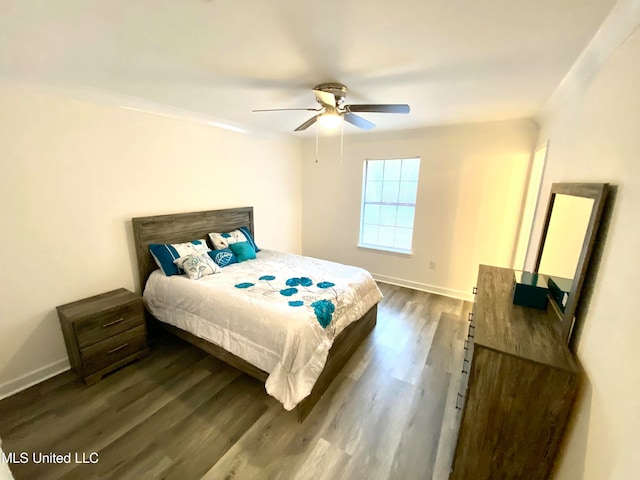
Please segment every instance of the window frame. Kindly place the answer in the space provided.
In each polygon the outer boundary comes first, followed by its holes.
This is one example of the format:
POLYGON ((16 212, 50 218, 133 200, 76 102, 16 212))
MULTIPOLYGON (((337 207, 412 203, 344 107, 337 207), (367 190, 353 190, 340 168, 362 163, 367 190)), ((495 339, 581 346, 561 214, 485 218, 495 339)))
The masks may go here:
MULTIPOLYGON (((419 186, 421 157, 417 155, 413 156, 381 158, 372 158, 363 160, 362 181, 362 192, 360 204, 361 209, 360 213, 359 236, 357 247, 365 249, 409 256, 413 254, 414 239, 415 231, 415 216, 419 186), (380 202, 367 202, 367 181, 369 173, 369 162, 382 161, 396 161, 401 162, 406 160, 418 160, 418 168, 416 177, 415 196, 413 203, 401 202, 399 197, 395 202, 382 202, 383 193, 380 192, 380 202), (365 223, 365 207, 372 204, 385 205, 391 205, 397 207, 409 206, 413 208, 413 217, 411 227, 411 238, 410 249, 406 249, 397 247, 363 242, 365 225, 375 225, 365 223)), ((397 215, 393 226, 386 225, 394 229, 394 239, 395 237, 395 230, 399 228, 409 228, 397 225, 397 215)), ((401 163, 399 177, 399 189, 402 189, 402 163, 401 163)), ((384 184, 384 170, 380 182, 384 184)), ((377 226, 386 226, 378 223, 377 226)))

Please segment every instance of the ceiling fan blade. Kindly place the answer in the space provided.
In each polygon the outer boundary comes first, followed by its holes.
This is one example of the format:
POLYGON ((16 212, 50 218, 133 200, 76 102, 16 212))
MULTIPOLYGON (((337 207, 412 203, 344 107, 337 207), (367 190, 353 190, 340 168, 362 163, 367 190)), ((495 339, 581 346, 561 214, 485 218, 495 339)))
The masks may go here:
POLYGON ((318 115, 312 117, 308 120, 295 129, 295 131, 301 131, 306 129, 310 126, 317 122, 318 115))
POLYGON ((346 105, 345 109, 350 112, 360 112, 383 113, 388 113, 407 114, 411 111, 409 105, 405 104, 362 104, 360 105, 346 105))
POLYGON ((375 127, 375 124, 359 116, 349 112, 344 112, 344 120, 362 129, 367 130, 371 129, 371 128, 375 127))
POLYGON ((256 109, 251 111, 254 112, 261 112, 280 111, 319 111, 322 109, 304 108, 283 108, 281 109, 256 109))
POLYGON ((334 107, 336 106, 336 103, 335 96, 331 93, 320 90, 313 90, 314 94, 315 94, 318 101, 323 105, 328 105, 334 107))

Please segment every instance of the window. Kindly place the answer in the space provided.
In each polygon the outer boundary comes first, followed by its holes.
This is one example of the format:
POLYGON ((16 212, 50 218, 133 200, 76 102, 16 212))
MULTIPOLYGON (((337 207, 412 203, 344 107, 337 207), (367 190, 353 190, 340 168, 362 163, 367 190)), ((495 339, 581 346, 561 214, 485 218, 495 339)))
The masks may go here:
POLYGON ((420 157, 403 159, 366 160, 364 166, 362 207, 359 246, 403 253, 411 253, 420 161, 420 157))

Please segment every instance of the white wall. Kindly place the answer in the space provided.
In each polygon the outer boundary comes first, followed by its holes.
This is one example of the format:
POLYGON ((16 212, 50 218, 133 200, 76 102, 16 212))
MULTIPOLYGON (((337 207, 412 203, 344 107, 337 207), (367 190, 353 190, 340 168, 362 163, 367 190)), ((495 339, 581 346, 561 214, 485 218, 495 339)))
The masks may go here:
MULTIPOLYGON (((631 35, 594 75, 569 84, 573 86, 562 106, 542 123, 541 139, 550 139, 548 159, 543 181, 543 200, 537 214, 534 238, 539 238, 543 213, 552 182, 609 182, 618 186, 618 190, 592 294, 588 302, 577 347, 577 356, 584 369, 584 385, 577 402, 556 478, 593 480, 638 478, 640 467, 637 440, 640 429, 640 356, 638 352, 640 325, 636 300, 640 291, 640 148, 640 29, 631 35)), ((535 258, 537 243, 533 242, 528 258, 535 258)), ((636 20, 640 18, 640 2, 635 1, 636 20)), ((631 18, 629 12, 620 18, 631 18)))
POLYGON ((361 135, 349 135, 344 138, 344 158, 340 163, 340 140, 338 136, 321 137, 319 148, 319 162, 315 164, 315 139, 305 140, 303 148, 303 254, 364 267, 381 280, 468 299, 481 263, 503 266, 511 266, 528 166, 538 135, 537 125, 531 121, 513 121, 432 128, 412 131, 379 133, 371 131, 361 135), (420 156, 421 162, 413 245, 413 255, 409 256, 358 248, 363 166, 365 159, 409 157, 420 156), (436 270, 429 270, 430 261, 436 262, 436 270))
POLYGON ((297 253, 301 252, 301 146, 299 141, 250 136, 189 121, 67 98, 47 91, 4 86, 0 93, 0 220, 2 227, 0 246, 4 276, 0 293, 0 396, 68 367, 68 363, 55 306, 117 288, 139 289, 130 218, 138 216, 253 205, 258 245, 297 253))

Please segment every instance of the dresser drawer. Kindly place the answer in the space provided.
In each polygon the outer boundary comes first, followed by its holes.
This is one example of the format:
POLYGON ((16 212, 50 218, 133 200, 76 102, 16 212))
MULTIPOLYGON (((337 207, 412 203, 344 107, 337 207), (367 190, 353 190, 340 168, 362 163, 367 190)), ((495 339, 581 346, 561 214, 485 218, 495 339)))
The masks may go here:
POLYGON ((146 330, 144 324, 113 336, 107 339, 91 345, 81 350, 80 352, 84 369, 86 375, 96 372, 144 349, 147 347, 146 330))
POLYGON ((140 325, 144 324, 143 306, 141 301, 135 302, 92 315, 75 322, 74 327, 78 344, 81 349, 92 344, 96 343, 140 325))

